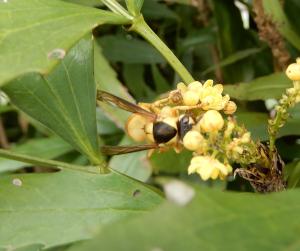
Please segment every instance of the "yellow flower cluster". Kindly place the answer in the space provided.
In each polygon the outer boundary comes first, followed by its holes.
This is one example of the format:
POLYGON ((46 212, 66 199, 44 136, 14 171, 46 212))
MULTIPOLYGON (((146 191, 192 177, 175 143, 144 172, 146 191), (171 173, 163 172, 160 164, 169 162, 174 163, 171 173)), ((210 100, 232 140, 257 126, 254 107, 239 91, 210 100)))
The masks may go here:
POLYGON ((217 111, 224 110, 224 114, 233 114, 236 110, 236 104, 230 100, 229 95, 222 95, 223 89, 223 85, 219 84, 213 86, 213 80, 207 80, 203 85, 198 81, 192 82, 187 86, 183 83, 178 83, 177 88, 181 93, 183 100, 184 105, 190 106, 194 106, 200 104, 199 107, 204 110, 219 110, 217 111))
POLYGON ((191 107, 197 107, 196 112, 196 123, 190 131, 186 133, 183 139, 183 146, 187 149, 194 152, 194 156, 191 161, 188 171, 189 174, 198 173, 203 180, 220 178, 224 179, 228 174, 232 172, 232 169, 225 157, 226 165, 219 161, 217 157, 211 153, 216 151, 218 138, 224 138, 223 128, 225 123, 223 117, 220 112, 221 111, 228 115, 232 114, 236 111, 237 107, 235 103, 231 101, 229 95, 222 95, 223 91, 223 87, 221 84, 213 85, 213 80, 207 80, 203 85, 198 81, 193 82, 186 86, 185 84, 181 83, 177 84, 177 89, 180 93, 182 97, 182 101, 183 105, 191 107))

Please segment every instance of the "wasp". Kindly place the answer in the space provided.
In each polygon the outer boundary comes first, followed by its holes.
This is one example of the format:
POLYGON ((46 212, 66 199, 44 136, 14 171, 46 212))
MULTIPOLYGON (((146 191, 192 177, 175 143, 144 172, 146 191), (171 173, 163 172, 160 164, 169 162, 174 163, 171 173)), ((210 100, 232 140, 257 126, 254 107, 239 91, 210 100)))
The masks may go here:
POLYGON ((97 91, 97 99, 100 101, 115 105, 121 109, 128 111, 132 113, 128 119, 125 128, 128 135, 136 142, 148 141, 148 144, 144 144, 131 146, 103 146, 101 149, 102 153, 109 155, 116 155, 129 153, 146 150, 153 150, 158 149, 162 150, 170 147, 174 147, 175 151, 180 152, 182 148, 182 142, 183 138, 188 131, 190 131, 195 124, 195 121, 192 115, 187 113, 179 114, 177 107, 164 106, 160 108, 157 102, 153 104, 149 103, 141 103, 137 105, 104 91, 97 91))

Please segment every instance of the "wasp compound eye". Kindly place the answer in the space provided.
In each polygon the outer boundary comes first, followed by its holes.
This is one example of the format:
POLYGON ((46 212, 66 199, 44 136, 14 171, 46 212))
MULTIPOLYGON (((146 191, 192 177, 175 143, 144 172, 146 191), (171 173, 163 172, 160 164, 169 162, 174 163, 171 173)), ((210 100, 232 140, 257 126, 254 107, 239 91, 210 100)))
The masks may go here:
POLYGON ((153 134, 155 142, 159 144, 162 143, 166 143, 176 136, 177 134, 177 129, 174 127, 162 121, 161 121, 153 124, 153 134))

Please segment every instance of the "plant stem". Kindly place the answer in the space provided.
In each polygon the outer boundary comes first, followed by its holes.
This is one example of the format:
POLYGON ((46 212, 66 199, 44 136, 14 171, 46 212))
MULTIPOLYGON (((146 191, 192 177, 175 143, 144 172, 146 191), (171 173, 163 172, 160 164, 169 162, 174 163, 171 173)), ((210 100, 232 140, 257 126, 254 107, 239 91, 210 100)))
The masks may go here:
POLYGON ((95 173, 99 174, 99 169, 95 166, 90 166, 86 167, 75 165, 53 160, 48 160, 36 157, 29 156, 24 154, 21 154, 6 150, 2 149, 0 149, 0 157, 2 157, 22 162, 29 163, 34 165, 38 165, 42 167, 49 167, 61 169, 68 169, 78 171, 88 172, 95 173))
POLYGON ((289 109, 293 107, 294 107, 297 102, 300 102, 296 99, 300 92, 300 82, 298 81, 294 81, 294 87, 292 88, 287 89, 286 94, 283 94, 282 98, 279 100, 280 105, 276 106, 276 113, 275 118, 268 121, 268 125, 269 139, 270 144, 269 149, 270 147, 270 153, 272 153, 275 148, 275 145, 276 137, 280 128, 283 127, 287 120, 289 116, 288 108, 289 109))
POLYGON ((167 60, 173 68, 179 75, 186 84, 190 83, 194 81, 195 81, 191 75, 183 65, 174 54, 166 45, 153 31, 147 24, 144 19, 142 15, 135 17, 132 22, 132 27, 131 25, 130 30, 134 31, 141 35, 143 37, 155 47, 167 60))
POLYGON ((117 1, 113 0, 102 0, 102 3, 106 5, 112 12, 119 14, 130 20, 132 20, 134 17, 130 15, 128 11, 121 6, 117 1))

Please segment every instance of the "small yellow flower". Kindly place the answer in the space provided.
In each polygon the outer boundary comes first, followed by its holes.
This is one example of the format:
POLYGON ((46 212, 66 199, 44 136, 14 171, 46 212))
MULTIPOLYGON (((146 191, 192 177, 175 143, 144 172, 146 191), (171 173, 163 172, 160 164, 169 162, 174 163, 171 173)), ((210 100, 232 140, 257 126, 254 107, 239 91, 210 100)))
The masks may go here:
POLYGON ((209 110, 204 114, 199 123, 200 123, 200 127, 202 131, 207 132, 216 132, 223 128, 224 124, 224 121, 221 115, 218 111, 213 110, 209 110))
POLYGON ((191 83, 188 86, 188 90, 193 92, 197 93, 200 98, 201 91, 202 93, 203 88, 202 84, 198 81, 195 81, 191 83))
POLYGON ((188 169, 188 174, 196 173, 200 175, 200 177, 204 180, 208 180, 209 178, 214 179, 218 178, 219 176, 224 177, 228 175, 230 170, 229 168, 216 159, 210 156, 197 156, 192 158, 191 163, 188 169))
POLYGON ((235 127, 235 123, 233 121, 229 120, 227 123, 227 126, 224 132, 224 137, 227 138, 231 136, 234 128, 235 127))
POLYGON ((249 143, 251 139, 251 133, 249 132, 245 132, 247 133, 244 133, 240 139, 240 142, 246 144, 244 143, 249 143))
POLYGON ((221 110, 224 108, 222 92, 219 87, 216 87, 208 86, 204 88, 203 89, 200 95, 201 107, 204 110, 211 110, 209 109, 217 110, 221 110))
POLYGON ((224 107, 224 113, 230 115, 234 113, 237 109, 237 105, 232 101, 228 101, 226 105, 224 107))
POLYGON ((183 92, 187 91, 187 86, 182 82, 181 82, 177 84, 177 91, 178 89, 181 93, 185 93, 183 92))
POLYGON ((188 149, 188 150, 195 151, 203 147, 204 143, 204 138, 200 133, 200 132, 194 130, 190 130, 192 131, 187 132, 183 139, 183 143, 184 147, 188 149))
POLYGON ((189 91, 187 91, 182 94, 183 98, 184 105, 191 106, 197 105, 199 101, 199 96, 196 92, 188 90, 189 91))
POLYGON ((286 71, 286 73, 287 77, 291 79, 293 81, 299 81, 300 79, 300 61, 298 57, 297 62, 298 63, 293 63, 289 65, 286 71))

